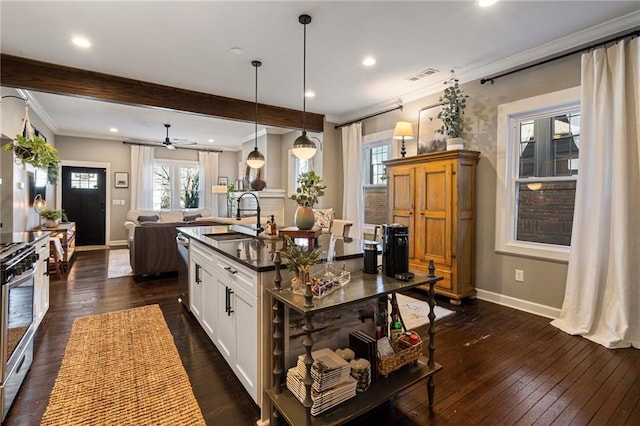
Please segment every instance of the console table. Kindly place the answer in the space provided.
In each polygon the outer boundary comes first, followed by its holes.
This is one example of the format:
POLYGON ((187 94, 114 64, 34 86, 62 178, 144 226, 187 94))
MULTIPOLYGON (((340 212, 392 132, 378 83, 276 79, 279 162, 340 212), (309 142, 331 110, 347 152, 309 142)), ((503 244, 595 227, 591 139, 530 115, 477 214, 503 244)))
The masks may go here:
POLYGON ((291 289, 280 288, 280 260, 276 258, 276 275, 274 287, 264 288, 272 303, 273 315, 271 319, 272 341, 272 364, 273 370, 272 387, 265 391, 272 404, 270 424, 278 425, 282 417, 289 425, 331 425, 342 424, 354 419, 385 402, 401 391, 426 378, 429 407, 433 406, 434 387, 433 374, 443 368, 434 359, 435 313, 434 284, 444 278, 434 275, 435 267, 432 260, 429 265, 429 275, 417 274, 413 280, 406 282, 387 277, 382 274, 373 275, 360 272, 351 275, 351 281, 342 288, 322 298, 313 298, 309 284, 304 297, 294 293, 291 289), (310 396, 312 384, 311 379, 305 380, 306 400, 302 405, 286 387, 283 344, 284 328, 284 310, 285 306, 303 315, 305 320, 305 354, 304 361, 308 379, 311 375, 313 342, 312 337, 313 326, 312 321, 314 314, 381 297, 399 291, 410 289, 419 285, 429 285, 429 329, 428 358, 421 356, 416 364, 404 366, 399 370, 392 373, 386 378, 381 378, 366 391, 317 416, 311 416, 312 401, 310 396))
POLYGON ((76 226, 75 222, 69 222, 67 223, 62 223, 55 227, 51 228, 35 228, 38 230, 42 230, 49 231, 51 238, 59 238, 63 249, 62 265, 65 271, 68 270, 68 266, 72 259, 75 251, 76 226))

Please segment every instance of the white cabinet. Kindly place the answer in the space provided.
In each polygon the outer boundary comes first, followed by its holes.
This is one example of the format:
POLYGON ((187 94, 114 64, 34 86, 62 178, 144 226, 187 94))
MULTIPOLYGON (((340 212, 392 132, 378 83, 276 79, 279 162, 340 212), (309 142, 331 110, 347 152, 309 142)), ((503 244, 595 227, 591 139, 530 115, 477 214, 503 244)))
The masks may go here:
POLYGON ((36 265, 36 272, 34 286, 34 312, 35 328, 37 329, 49 308, 49 286, 48 263, 50 250, 49 245, 50 238, 46 237, 36 243, 35 247, 38 258, 36 265))
POLYGON ((191 311, 223 356, 254 401, 258 402, 258 273, 191 239, 190 244, 190 303, 191 311))
POLYGON ((209 337, 213 340, 215 335, 216 311, 215 300, 217 299, 215 286, 214 271, 215 267, 210 254, 204 246, 190 242, 189 288, 189 298, 190 310, 201 325, 209 337))

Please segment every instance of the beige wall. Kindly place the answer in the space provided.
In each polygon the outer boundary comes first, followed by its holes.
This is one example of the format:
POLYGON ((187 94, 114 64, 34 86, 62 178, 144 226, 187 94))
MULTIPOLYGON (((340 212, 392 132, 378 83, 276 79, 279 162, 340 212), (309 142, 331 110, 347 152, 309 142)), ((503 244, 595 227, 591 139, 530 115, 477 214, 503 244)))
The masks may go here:
MULTIPOLYGON (((574 56, 495 80, 494 84, 481 85, 478 80, 461 86, 469 96, 467 116, 472 132, 467 136, 468 148, 482 152, 478 165, 477 194, 476 254, 476 285, 479 289, 554 308, 561 308, 564 294, 567 264, 496 253, 494 248, 496 207, 496 162, 497 108, 500 104, 580 85, 580 60, 578 54, 574 56), (516 267, 525 271, 525 283, 516 283, 514 277, 516 267)), ((437 103, 438 95, 433 95, 405 105, 404 110, 383 115, 363 123, 364 135, 394 128, 395 121, 404 120, 412 122, 416 130, 419 109, 437 103)), ((415 155, 415 144, 409 144, 408 155, 415 155)))

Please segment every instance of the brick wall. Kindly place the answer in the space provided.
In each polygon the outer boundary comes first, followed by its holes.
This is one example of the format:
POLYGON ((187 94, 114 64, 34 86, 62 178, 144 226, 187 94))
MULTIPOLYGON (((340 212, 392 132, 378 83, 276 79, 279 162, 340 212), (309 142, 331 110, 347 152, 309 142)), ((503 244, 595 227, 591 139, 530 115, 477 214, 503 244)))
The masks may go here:
POLYGON ((365 188, 364 192, 365 214, 365 223, 370 224, 382 224, 386 223, 387 205, 388 204, 387 197, 387 186, 383 187, 375 187, 365 188))
POLYGON ((541 189, 536 191, 528 189, 526 185, 522 184, 519 189, 519 205, 517 227, 517 240, 522 241, 537 242, 570 246, 574 206, 576 182, 571 182, 544 183, 541 189))

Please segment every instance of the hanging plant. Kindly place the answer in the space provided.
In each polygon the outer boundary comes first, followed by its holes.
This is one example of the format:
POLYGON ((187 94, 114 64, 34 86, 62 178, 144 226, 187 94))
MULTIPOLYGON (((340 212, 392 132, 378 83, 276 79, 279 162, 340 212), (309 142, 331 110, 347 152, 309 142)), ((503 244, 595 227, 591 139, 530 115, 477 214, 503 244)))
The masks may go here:
POLYGON ((445 88, 442 95, 438 101, 442 104, 442 108, 439 112, 436 117, 430 117, 430 120, 436 119, 440 119, 442 122, 442 126, 434 131, 450 138, 461 138, 464 128, 464 111, 466 108, 466 100, 469 96, 464 94, 463 90, 459 86, 459 80, 455 77, 454 70, 452 70, 450 79, 444 82, 445 88))
POLYGON ((48 182, 53 185, 57 184, 58 176, 58 170, 60 162, 57 149, 51 146, 46 140, 39 136, 32 136, 28 138, 17 134, 15 140, 5 145, 3 149, 7 152, 13 150, 19 163, 30 163, 33 167, 47 170, 48 182))

